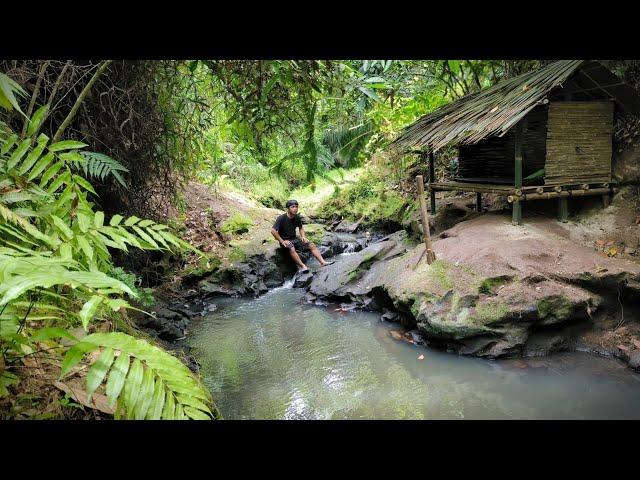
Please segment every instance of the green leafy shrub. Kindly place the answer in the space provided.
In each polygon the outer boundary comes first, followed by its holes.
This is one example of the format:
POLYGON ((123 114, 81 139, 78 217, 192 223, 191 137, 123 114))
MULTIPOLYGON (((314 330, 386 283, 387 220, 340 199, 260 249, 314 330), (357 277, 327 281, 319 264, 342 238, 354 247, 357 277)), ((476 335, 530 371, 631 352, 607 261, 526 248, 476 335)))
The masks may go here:
POLYGON ((250 227, 253 225, 253 221, 247 216, 239 212, 234 214, 223 223, 220 229, 222 233, 230 234, 234 234, 236 235, 248 232, 250 227))

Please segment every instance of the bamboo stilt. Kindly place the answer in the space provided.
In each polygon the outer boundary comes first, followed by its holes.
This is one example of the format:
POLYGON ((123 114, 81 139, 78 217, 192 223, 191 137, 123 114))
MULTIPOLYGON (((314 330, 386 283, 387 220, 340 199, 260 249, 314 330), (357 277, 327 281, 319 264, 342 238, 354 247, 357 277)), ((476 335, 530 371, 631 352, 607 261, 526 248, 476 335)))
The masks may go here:
POLYGON ((427 262, 430 266, 435 260, 435 254, 433 251, 431 242, 429 225, 428 220, 428 215, 426 205, 423 176, 421 175, 416 176, 416 177, 420 206, 424 240, 427 257, 427 262))
MULTIPOLYGON (((515 141, 515 188, 516 195, 521 196, 522 194, 521 188, 522 186, 522 122, 516 126, 515 141)), ((522 206, 520 202, 513 202, 512 224, 516 225, 520 225, 522 221, 522 206)))
POLYGON ((432 215, 436 213, 435 189, 434 191, 431 184, 435 182, 435 171, 434 158, 434 154, 432 149, 430 149, 429 154, 429 181, 430 203, 431 211, 432 215))
POLYGON ((558 198, 558 218, 560 222, 566 223, 568 220, 568 201, 567 197, 562 197, 558 198))

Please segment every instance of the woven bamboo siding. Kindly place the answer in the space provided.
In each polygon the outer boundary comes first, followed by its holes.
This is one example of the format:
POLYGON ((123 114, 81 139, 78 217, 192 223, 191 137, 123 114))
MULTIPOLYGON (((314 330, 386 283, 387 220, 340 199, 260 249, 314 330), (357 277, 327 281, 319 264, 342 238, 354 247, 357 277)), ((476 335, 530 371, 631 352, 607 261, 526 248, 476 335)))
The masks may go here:
MULTIPOLYGON (((493 136, 474 145, 459 145, 459 167, 457 180, 464 181, 492 181, 513 184, 514 176, 515 135, 513 129, 501 137, 493 136)), ((546 147, 546 134, 547 106, 542 106, 536 108, 525 117, 526 126, 523 132, 523 178, 539 170, 544 168, 546 147)), ((542 183, 539 179, 536 183, 542 183)))
POLYGON ((549 104, 546 151, 545 184, 566 183, 584 183, 611 182, 612 141, 614 104, 608 100, 603 102, 558 102, 549 104))

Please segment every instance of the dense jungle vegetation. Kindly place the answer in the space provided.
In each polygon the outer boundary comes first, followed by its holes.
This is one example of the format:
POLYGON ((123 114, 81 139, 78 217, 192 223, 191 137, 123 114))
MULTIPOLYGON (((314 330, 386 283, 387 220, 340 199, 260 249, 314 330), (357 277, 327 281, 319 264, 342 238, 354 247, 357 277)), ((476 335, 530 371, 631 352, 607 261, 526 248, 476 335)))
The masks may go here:
MULTIPOLYGON (((213 188, 240 191, 268 207, 281 208, 290 195, 311 200, 317 188, 331 192, 315 213, 385 223, 401 213, 412 187, 407 180, 425 168, 418 155, 395 156, 384 148, 407 124, 445 103, 541 65, 544 61, 412 60, 297 61, 293 60, 220 61, 212 60, 162 61, 0 61, 0 371, 0 415, 4 418, 81 418, 83 406, 71 399, 70 391, 84 388, 85 406, 94 398, 105 399, 99 410, 120 419, 209 419, 221 417, 207 389, 183 363, 134 328, 128 315, 143 312, 154 302, 149 282, 141 282, 142 265, 162 258, 183 259, 203 254, 180 238, 180 220, 170 213, 184 211, 183 186, 194 180, 213 188), (30 383, 57 385, 37 398, 21 389, 30 383), (85 377, 81 385, 72 383, 80 373, 85 377), (346 187, 337 185, 339 179, 349 179, 346 187)), ((609 62, 627 81, 637 86, 638 62, 609 62)), ((456 167, 445 152, 438 175, 447 176, 456 167)))

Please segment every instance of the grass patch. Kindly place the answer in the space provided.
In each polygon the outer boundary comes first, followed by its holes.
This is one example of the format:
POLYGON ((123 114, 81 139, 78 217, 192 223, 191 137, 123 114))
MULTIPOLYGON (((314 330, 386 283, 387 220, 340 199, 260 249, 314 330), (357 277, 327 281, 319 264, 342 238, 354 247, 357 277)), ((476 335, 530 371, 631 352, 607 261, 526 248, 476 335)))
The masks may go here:
POLYGON ((240 247, 236 246, 230 246, 228 256, 229 261, 234 262, 242 262, 246 260, 247 258, 247 254, 240 247))
POLYGON ((445 289, 448 290, 452 289, 455 285, 454 281, 450 277, 449 273, 452 267, 445 261, 440 259, 437 259, 429 266, 428 271, 428 277, 435 283, 441 286, 445 289))

